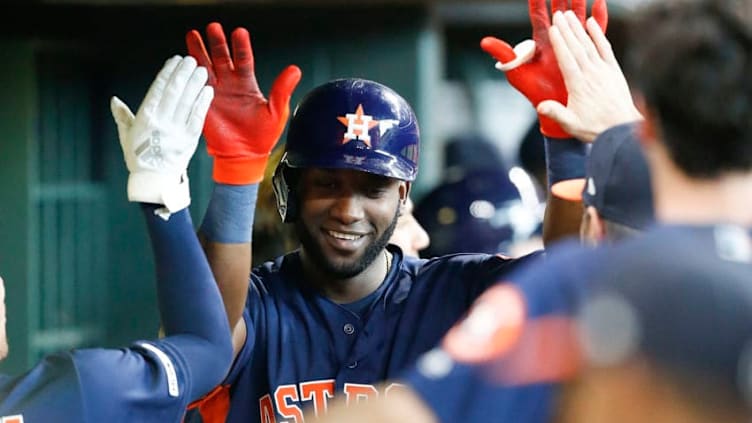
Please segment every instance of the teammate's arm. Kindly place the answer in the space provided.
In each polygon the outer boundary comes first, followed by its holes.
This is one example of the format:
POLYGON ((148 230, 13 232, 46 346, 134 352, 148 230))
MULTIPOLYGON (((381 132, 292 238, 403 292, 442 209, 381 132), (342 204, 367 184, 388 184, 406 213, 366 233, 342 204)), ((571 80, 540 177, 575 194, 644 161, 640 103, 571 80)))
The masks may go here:
MULTIPOLYGON (((196 237, 187 209, 190 199, 187 175, 187 165, 197 146, 204 120, 213 96, 213 88, 206 86, 207 74, 204 68, 197 67, 195 59, 176 56, 166 62, 149 89, 136 115, 117 97, 111 98, 111 108, 129 174, 127 188, 128 200, 141 203, 152 243, 156 263, 158 304, 167 337, 158 341, 138 342, 133 348, 76 350, 47 356, 27 373, 14 379, 0 377, 0 421, 122 421, 126 415, 129 421, 148 422, 180 422, 188 402, 202 396, 222 379, 231 363, 232 347, 227 323, 220 297, 207 262, 196 237)), ((4 325, 3 285, 0 278, 0 326, 4 325)), ((0 336, 4 341, 4 326, 0 336)))
MULTIPOLYGON (((509 83, 529 99, 535 107, 545 100, 553 100, 567 104, 567 90, 558 67, 548 34, 551 23, 551 15, 545 0, 529 0, 529 11, 533 31, 532 40, 524 41, 513 48, 505 42, 493 37, 485 37, 481 42, 481 48, 497 60, 497 68, 505 73, 509 83)), ((547 115, 539 114, 540 130, 544 134, 549 191, 544 226, 543 237, 546 244, 566 236, 577 234, 582 213, 582 206, 579 200, 584 183, 586 147, 547 115)), ((579 22, 584 23, 586 14, 586 2, 582 0, 573 0, 570 8, 567 0, 552 0, 551 12, 570 10, 579 22)), ((607 12, 604 0, 595 0, 591 10, 595 22, 605 28, 607 22, 607 12)))
POLYGON ((166 336, 165 340, 183 358, 191 378, 191 398, 202 395, 219 381, 229 367, 231 346, 228 334, 229 328, 220 305, 218 293, 205 257, 196 238, 187 208, 190 202, 187 173, 187 165, 197 146, 203 123, 213 97, 213 88, 206 85, 208 75, 205 68, 197 67, 196 61, 191 57, 181 58, 176 56, 168 61, 151 86, 135 116, 123 102, 113 96, 111 106, 129 173, 128 186, 129 201, 141 202, 152 244, 157 268, 157 286, 160 315, 166 336))
POLYGON ((261 180, 271 151, 283 131, 289 115, 289 102, 291 95, 301 76, 300 69, 290 65, 274 80, 268 101, 259 89, 254 72, 254 59, 248 31, 241 27, 232 32, 232 56, 220 23, 210 23, 207 27, 208 52, 199 31, 192 30, 185 36, 189 54, 209 70, 209 84, 215 88, 215 99, 208 114, 204 131, 208 152, 214 158, 213 171, 214 189, 207 212, 200 228, 200 237, 213 271, 224 302, 228 320, 233 331, 233 344, 236 355, 246 340, 246 328, 241 316, 246 302, 251 265, 251 235, 258 184, 261 180))
MULTIPOLYGON (((542 101, 537 107, 538 113, 554 122, 581 141, 592 142, 598 134, 609 128, 620 124, 641 120, 641 115, 634 104, 628 85, 601 26, 594 18, 588 19, 584 28, 578 17, 570 11, 564 13, 558 12, 553 15, 553 24, 549 30, 549 36, 568 94, 567 102, 563 103, 556 99, 542 101)), ((581 215, 581 208, 574 202, 564 201, 550 195, 546 213, 561 213, 569 215, 569 219, 555 220, 559 222, 569 222, 581 215)), ((559 225, 550 225, 554 220, 547 217, 544 223, 544 233, 554 234, 553 239, 558 238, 563 233, 570 232, 559 225)))
POLYGON ((602 132, 611 127, 626 123, 642 120, 642 116, 635 105, 626 79, 616 59, 610 43, 599 25, 592 19, 588 19, 584 28, 580 25, 575 16, 569 13, 556 13, 553 18, 553 24, 549 30, 549 37, 568 92, 568 101, 564 104, 554 99, 542 101, 537 108, 538 112, 556 122, 567 131, 582 141, 591 142, 602 132))

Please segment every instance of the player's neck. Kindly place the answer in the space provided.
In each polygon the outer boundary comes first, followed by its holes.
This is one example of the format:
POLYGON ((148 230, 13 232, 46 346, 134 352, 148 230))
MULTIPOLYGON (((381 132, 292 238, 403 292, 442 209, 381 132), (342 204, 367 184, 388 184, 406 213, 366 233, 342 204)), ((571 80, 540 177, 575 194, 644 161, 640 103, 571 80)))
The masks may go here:
POLYGON ((337 303, 350 303, 362 299, 377 290, 387 277, 389 267, 391 267, 392 255, 385 249, 368 267, 358 274, 349 278, 337 278, 321 270, 303 256, 303 267, 306 275, 306 279, 311 283, 326 297, 337 303))
POLYGON ((655 196, 655 206, 657 219, 663 223, 690 224, 730 223, 752 228, 752 172, 740 173, 729 173, 717 178, 709 179, 702 179, 690 178, 673 168, 665 168, 653 172, 653 185, 655 196))

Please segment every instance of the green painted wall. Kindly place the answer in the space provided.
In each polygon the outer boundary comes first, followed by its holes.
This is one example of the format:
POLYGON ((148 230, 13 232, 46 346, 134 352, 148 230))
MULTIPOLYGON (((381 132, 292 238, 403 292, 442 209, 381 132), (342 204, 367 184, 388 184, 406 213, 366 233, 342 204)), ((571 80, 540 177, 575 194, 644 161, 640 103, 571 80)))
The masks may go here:
POLYGON ((29 311, 30 294, 28 282, 31 267, 35 264, 30 261, 30 250, 35 247, 30 237, 31 228, 30 203, 30 174, 33 169, 32 151, 34 144, 33 118, 36 100, 34 75, 30 71, 33 65, 33 50, 30 43, 19 41, 1 41, 0 49, 3 53, 3 64, 0 68, 0 127, 2 135, 0 154, 0 207, 0 273, 5 280, 7 312, 9 322, 8 335, 11 346, 11 354, 0 366, 3 371, 15 371, 24 367, 29 359, 27 326, 34 318, 29 311))

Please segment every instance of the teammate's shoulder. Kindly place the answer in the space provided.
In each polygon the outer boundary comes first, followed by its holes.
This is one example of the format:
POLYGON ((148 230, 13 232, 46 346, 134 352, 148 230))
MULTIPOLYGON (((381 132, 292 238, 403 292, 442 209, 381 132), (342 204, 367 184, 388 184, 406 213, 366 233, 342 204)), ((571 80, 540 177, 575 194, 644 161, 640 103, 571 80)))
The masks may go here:
POLYGON ((685 260, 690 260, 694 262, 703 262, 717 260, 737 263, 744 266, 752 265, 752 231, 748 228, 731 224, 710 224, 708 225, 663 225, 655 228, 642 235, 621 244, 609 257, 612 261, 627 262, 638 262, 642 260, 650 260, 656 256, 660 257, 666 253, 669 258, 681 257, 685 260))
POLYGON ((716 252, 727 254, 729 250, 744 254, 752 248, 752 230, 734 224, 720 224, 694 225, 657 225, 645 232, 621 243, 615 249, 616 254, 652 254, 664 252, 681 251, 709 254, 716 252))

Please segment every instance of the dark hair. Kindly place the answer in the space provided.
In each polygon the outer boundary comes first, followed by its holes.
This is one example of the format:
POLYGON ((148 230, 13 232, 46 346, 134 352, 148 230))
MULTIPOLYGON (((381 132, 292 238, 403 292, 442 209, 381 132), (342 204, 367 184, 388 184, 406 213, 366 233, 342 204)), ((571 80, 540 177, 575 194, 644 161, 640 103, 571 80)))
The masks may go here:
POLYGON ((658 118, 663 141, 674 162, 689 176, 700 178, 714 178, 725 172, 752 170, 752 6, 748 0, 660 0, 653 3, 635 16, 629 25, 629 40, 624 68, 636 89, 643 94, 649 106, 658 118))

